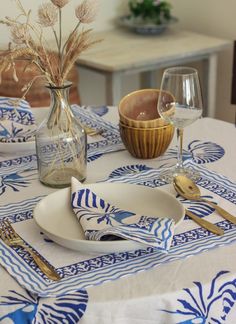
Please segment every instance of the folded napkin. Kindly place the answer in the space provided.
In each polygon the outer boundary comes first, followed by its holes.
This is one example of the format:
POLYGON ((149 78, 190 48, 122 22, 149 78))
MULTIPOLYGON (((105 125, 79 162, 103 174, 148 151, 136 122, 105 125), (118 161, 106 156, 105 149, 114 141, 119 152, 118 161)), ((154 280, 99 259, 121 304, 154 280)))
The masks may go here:
POLYGON ((86 240, 115 240, 123 238, 124 239, 136 241, 156 248, 166 253, 169 249, 173 238, 175 224, 173 220, 168 218, 156 218, 143 215, 139 215, 132 212, 123 210, 105 201, 85 186, 80 183, 77 179, 72 178, 71 185, 71 202, 72 208, 80 223, 84 231, 86 240))
POLYGON ((35 121, 34 117, 29 104, 27 101, 17 98, 0 97, 0 142, 21 142, 32 141, 33 139, 36 128, 35 121))

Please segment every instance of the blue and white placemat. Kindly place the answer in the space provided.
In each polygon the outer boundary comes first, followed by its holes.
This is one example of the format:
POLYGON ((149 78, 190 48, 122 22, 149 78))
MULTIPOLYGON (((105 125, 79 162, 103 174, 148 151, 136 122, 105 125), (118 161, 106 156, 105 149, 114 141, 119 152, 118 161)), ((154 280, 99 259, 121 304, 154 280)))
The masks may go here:
MULTIPOLYGON (((236 226, 223 219, 210 208, 199 202, 192 203, 179 197, 187 207, 210 221, 218 224, 226 232, 223 236, 219 237, 199 227, 187 217, 178 228, 174 236, 171 248, 168 254, 163 254, 150 247, 129 252, 115 253, 104 255, 85 255, 60 247, 45 236, 36 225, 32 217, 33 208, 42 197, 38 197, 26 200, 16 204, 8 204, 0 207, 0 218, 7 217, 14 225, 17 230, 28 244, 55 266, 62 279, 58 282, 53 282, 46 278, 22 249, 12 249, 8 247, 0 240, 0 247, 1 257, 0 262, 19 283, 29 291, 43 297, 59 295, 102 283, 139 272, 165 263, 195 255, 204 251, 231 243, 236 241, 236 226)), ((194 165, 203 174, 198 183, 201 187, 202 195, 206 196, 219 204, 231 213, 235 213, 236 197, 236 184, 226 178, 204 168, 205 167, 194 165)), ((173 188, 158 180, 159 170, 144 167, 140 172, 131 174, 127 173, 119 176, 115 171, 106 181, 110 182, 118 181, 135 183, 140 185, 161 186, 163 190, 173 193, 173 188)), ((12 168, 12 164, 17 164, 17 160, 5 166, 5 171, 12 168)), ((29 161, 21 161, 23 165, 29 161)))
MULTIPOLYGON (((72 105, 73 111, 76 117, 80 118, 81 123, 96 130, 101 131, 101 135, 93 136, 88 136, 87 151, 87 158, 88 162, 92 161, 100 157, 104 154, 112 152, 120 151, 125 149, 120 136, 118 125, 108 121, 101 117, 102 113, 107 111, 106 106, 96 107, 83 107, 76 105, 72 105)), ((35 129, 35 123, 34 116, 30 110, 30 118, 29 113, 28 103, 24 100, 22 103, 22 112, 17 108, 19 111, 17 117, 19 113, 21 117, 24 118, 24 122, 28 122, 35 129)), ((5 136, 6 130, 1 127, 1 119, 4 119, 5 110, 0 108, 0 144, 1 142, 1 136, 5 136)), ((55 148, 51 148, 50 145, 47 149, 52 151, 52 154, 56 154, 54 153, 55 148)), ((25 146, 25 150, 21 155, 26 155, 27 147, 25 146)), ((2 153, 4 153, 4 145, 1 146, 2 153)), ((15 152, 16 148, 14 147, 12 154, 18 153, 15 152)), ((7 154, 10 150, 9 146, 6 152, 7 154)), ((11 113, 15 116, 15 110, 11 113)), ((18 135, 18 130, 14 129, 18 135)), ((35 169, 37 166, 35 162, 35 169)), ((10 112, 7 110, 8 114, 10 112)), ((34 141, 34 137, 32 140, 34 141)))
POLYGON ((72 105, 72 109, 74 113, 74 115, 80 119, 81 123, 91 128, 102 131, 101 135, 97 140, 95 136, 93 141, 89 141, 87 146, 88 158, 89 160, 98 155, 121 150, 124 150, 125 148, 121 139, 119 131, 118 125, 111 122, 107 121, 98 114, 93 108, 89 107, 81 107, 77 105, 72 105))
POLYGON ((36 125, 34 115, 28 102, 22 99, 18 98, 0 97, 0 142, 6 143, 25 142, 29 141, 33 141, 36 129, 36 125))

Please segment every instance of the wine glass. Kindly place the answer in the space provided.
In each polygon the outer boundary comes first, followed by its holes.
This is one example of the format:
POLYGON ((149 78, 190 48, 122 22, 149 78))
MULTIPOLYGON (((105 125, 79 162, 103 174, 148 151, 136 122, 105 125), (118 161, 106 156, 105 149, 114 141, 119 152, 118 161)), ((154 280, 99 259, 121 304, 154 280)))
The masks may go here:
POLYGON ((200 83, 198 73, 196 69, 189 67, 173 67, 165 70, 162 78, 159 97, 157 107, 158 111, 162 118, 176 127, 177 131, 178 150, 177 163, 174 167, 163 171, 160 176, 162 179, 168 183, 172 182, 174 177, 178 175, 184 175, 195 181, 201 176, 197 171, 184 167, 182 158, 183 138, 183 129, 198 119, 202 114, 202 97, 200 83))

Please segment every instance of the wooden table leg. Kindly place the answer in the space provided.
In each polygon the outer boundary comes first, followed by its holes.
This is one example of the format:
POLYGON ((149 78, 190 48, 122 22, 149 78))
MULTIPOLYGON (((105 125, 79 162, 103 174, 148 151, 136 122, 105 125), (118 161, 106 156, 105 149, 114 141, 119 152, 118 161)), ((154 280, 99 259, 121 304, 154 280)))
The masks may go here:
POLYGON ((122 97, 122 92, 121 81, 122 83, 121 76, 122 78, 121 73, 117 72, 112 72, 114 73, 108 73, 106 76, 106 104, 110 106, 117 106, 119 103, 122 97))
POLYGON ((217 54, 214 53, 209 56, 209 58, 203 60, 203 65, 204 63, 203 70, 204 79, 203 83, 205 90, 206 88, 205 99, 205 105, 207 105, 205 111, 204 116, 215 118, 216 114, 216 92, 217 72, 217 54))
POLYGON ((157 88, 157 71, 149 71, 145 72, 142 72, 140 75, 140 85, 141 89, 150 88, 157 88))

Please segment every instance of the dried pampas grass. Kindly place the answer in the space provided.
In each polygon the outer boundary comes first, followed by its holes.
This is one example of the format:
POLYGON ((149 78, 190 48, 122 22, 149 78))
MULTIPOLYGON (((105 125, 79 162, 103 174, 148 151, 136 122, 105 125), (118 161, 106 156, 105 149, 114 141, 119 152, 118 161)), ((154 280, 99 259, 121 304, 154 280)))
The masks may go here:
POLYGON ((23 87, 23 93, 22 97, 24 98, 35 79, 39 77, 45 79, 45 82, 52 86, 62 86, 67 79, 69 73, 80 54, 99 41, 92 39, 91 35, 92 29, 82 30, 78 31, 82 24, 89 24, 94 20, 97 10, 97 0, 85 0, 75 8, 75 18, 77 21, 73 31, 69 32, 67 39, 62 39, 62 10, 71 0, 52 0, 39 6, 37 13, 38 17, 36 22, 31 22, 31 10, 27 11, 24 8, 20 0, 14 0, 20 12, 16 18, 5 17, 0 23, 9 27, 11 34, 11 41, 7 50, 0 52, 0 83, 4 78, 4 72, 11 70, 13 79, 17 82, 18 80, 17 72, 15 68, 15 62, 18 60, 25 60, 25 69, 30 69, 33 64, 36 67, 39 75, 23 87), (51 50, 47 42, 44 37, 44 28, 51 28, 54 37, 56 42, 56 51, 51 50))

